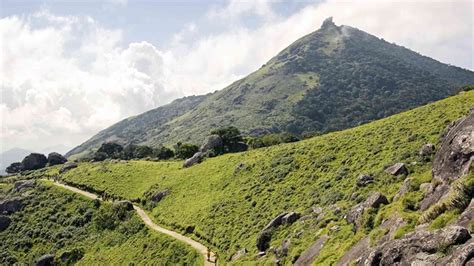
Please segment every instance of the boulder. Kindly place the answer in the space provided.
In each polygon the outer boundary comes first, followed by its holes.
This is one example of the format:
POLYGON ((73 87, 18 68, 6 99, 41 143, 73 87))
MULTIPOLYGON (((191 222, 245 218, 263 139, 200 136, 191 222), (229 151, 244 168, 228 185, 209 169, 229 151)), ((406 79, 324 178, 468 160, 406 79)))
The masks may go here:
POLYGON ((436 254, 444 251, 449 247, 462 244, 471 238, 469 232, 466 228, 457 226, 450 226, 433 232, 422 230, 418 230, 407 234, 399 239, 393 239, 375 247, 365 261, 364 265, 409 265, 415 261, 424 265, 435 265, 440 258, 436 254))
POLYGON ((405 164, 403 163, 397 163, 391 166, 386 169, 385 168, 385 172, 395 176, 402 175, 408 175, 408 169, 407 169, 405 164))
POLYGON ((64 156, 58 153, 54 152, 50 153, 49 152, 48 158, 48 162, 50 166, 61 164, 63 164, 68 161, 67 160, 64 156))
POLYGON ((362 174, 357 177, 357 181, 356 182, 357 186, 362 187, 374 182, 374 178, 371 176, 367 174, 362 174))
POLYGON ((3 231, 8 228, 8 227, 11 223, 11 219, 7 216, 4 215, 0 215, 0 232, 3 231))
POLYGON ((48 160, 45 155, 37 153, 31 153, 31 154, 27 156, 22 160, 21 165, 21 169, 22 171, 29 170, 34 170, 44 168, 48 162, 48 160))
POLYGON ((300 214, 295 212, 290 212, 283 216, 282 219, 282 223, 286 223, 289 224, 293 223, 300 218, 300 214))
POLYGON ((169 189, 165 189, 165 190, 158 192, 157 192, 150 197, 151 200, 156 203, 158 202, 167 195, 169 194, 169 189))
POLYGON ((185 168, 189 167, 201 162, 205 155, 203 152, 197 152, 190 158, 186 160, 185 161, 183 165, 185 168))
POLYGON ((269 248, 269 243, 271 240, 271 232, 268 231, 268 230, 264 230, 257 236, 256 245, 258 250, 262 252, 269 248))
POLYGON ((364 206, 367 208, 377 208, 382 204, 387 204, 389 203, 386 197, 379 192, 375 192, 370 196, 368 197, 364 203, 364 206))
POLYGON ((268 230, 272 228, 275 228, 282 224, 283 220, 283 216, 284 217, 289 213, 285 212, 280 214, 273 219, 264 227, 262 231, 264 231, 268 230))
POLYGON ((16 181, 14 184, 13 191, 15 192, 19 192, 25 189, 31 188, 35 187, 36 183, 36 181, 34 180, 19 180, 21 181, 16 181))
POLYGON ((54 255, 50 254, 46 254, 42 256, 37 260, 37 261, 35 265, 38 266, 50 266, 55 265, 54 260, 54 255))
POLYGON ((122 201, 117 201, 112 204, 112 208, 117 211, 122 209, 128 211, 129 211, 133 210, 133 206, 132 202, 131 202, 127 200, 120 200, 122 201))
POLYGON ((324 244, 328 238, 328 235, 323 235, 305 251, 299 256, 294 265, 296 266, 300 266, 311 265, 312 263, 319 254, 319 253, 324 245, 324 244))
POLYGON ((399 190, 396 195, 395 195, 393 200, 395 201, 399 199, 399 198, 410 190, 411 182, 412 181, 408 178, 406 179, 405 179, 402 185, 401 185, 399 190))
POLYGON ((12 198, 6 199, 0 201, 0 213, 3 213, 10 214, 20 210, 23 208, 23 204, 20 198, 16 197, 12 198))
POLYGON ((433 191, 433 185, 430 183, 424 183, 420 184, 420 185, 419 189, 425 193, 428 193, 433 191))
POLYGON ((474 221, 474 199, 471 199, 470 203, 464 210, 458 218, 456 222, 456 225, 467 227, 469 226, 472 221, 474 221))
POLYGON ((467 174, 474 159, 474 111, 471 111, 469 115, 457 121, 442 140, 433 162, 433 167, 432 171, 435 178, 441 181, 449 181, 457 179, 463 175, 467 174))
POLYGON ((19 162, 15 162, 11 164, 5 169, 6 173, 13 174, 13 173, 17 173, 21 171, 21 163, 19 162))
POLYGON ((287 256, 288 254, 291 243, 290 239, 284 239, 282 243, 281 250, 281 255, 283 256, 287 256))
POLYGON ((232 150, 236 152, 240 152, 247 151, 248 149, 248 145, 244 142, 238 142, 236 143, 232 146, 232 150))
POLYGON ((246 250, 248 249, 244 248, 240 250, 233 254, 231 258, 231 261, 233 261, 237 260, 246 255, 248 251, 246 250))
POLYGON ((208 136, 203 143, 200 148, 199 151, 205 153, 210 151, 214 151, 215 152, 223 148, 223 142, 222 138, 218 135, 217 134, 213 134, 213 135, 208 136))
POLYGON ((431 157, 431 155, 433 155, 435 151, 435 146, 433 144, 429 143, 428 144, 424 144, 421 148, 419 152, 419 155, 425 160, 431 157))
POLYGON ((78 167, 77 163, 73 162, 66 162, 60 170, 59 173, 61 174, 66 172, 70 170, 71 169, 76 168, 78 167))

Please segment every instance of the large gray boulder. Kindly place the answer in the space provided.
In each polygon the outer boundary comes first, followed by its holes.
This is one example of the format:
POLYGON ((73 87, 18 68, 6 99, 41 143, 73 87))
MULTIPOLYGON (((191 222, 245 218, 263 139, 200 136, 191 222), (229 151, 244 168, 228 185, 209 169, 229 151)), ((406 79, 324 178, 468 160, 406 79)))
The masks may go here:
POLYGON ((61 174, 66 172, 70 170, 78 167, 77 163, 73 162, 66 162, 60 170, 59 173, 61 174))
POLYGON ((199 151, 204 153, 212 151, 216 151, 223 148, 223 142, 222 138, 218 135, 217 134, 213 134, 213 135, 208 136, 203 143, 200 148, 199 151))
POLYGON ((30 170, 34 170, 44 168, 48 162, 48 160, 45 155, 37 153, 31 153, 31 154, 27 156, 22 160, 21 165, 21 170, 23 171, 30 170))
POLYGON ((185 161, 183 165, 184 168, 190 167, 201 162, 205 156, 206 155, 202 152, 197 152, 190 158, 186 160, 185 161))
POLYGON ((442 181, 447 181, 454 180, 466 174, 467 174, 474 159, 474 111, 471 111, 469 115, 455 122, 453 126, 443 139, 433 161, 433 177, 442 181))
POLYGON ((12 163, 5 169, 6 173, 10 174, 17 173, 21 171, 21 163, 19 162, 15 162, 13 163, 12 163))
POLYGON ((169 189, 165 189, 165 190, 154 193, 150 198, 152 201, 156 203, 162 200, 165 196, 169 194, 169 189))
POLYGON ((20 198, 18 197, 13 197, 15 198, 10 198, 4 199, 0 201, 0 214, 3 213, 10 214, 18 211, 22 209, 23 208, 23 204, 20 198))
POLYGON ((377 208, 382 204, 387 204, 389 203, 386 197, 382 194, 378 192, 374 192, 363 202, 356 205, 352 207, 346 215, 346 221, 355 225, 357 229, 361 227, 363 213, 367 210, 371 208, 377 208))
POLYGON ((418 230, 407 234, 401 238, 388 241, 375 247, 365 261, 363 265, 412 265, 413 262, 420 263, 416 265, 437 265, 440 258, 439 253, 444 252, 447 248, 465 243, 471 238, 469 232, 466 228, 457 226, 450 226, 433 232, 422 230, 418 230))
POLYGON ((48 162, 50 166, 61 164, 63 164, 68 161, 67 160, 64 156, 58 153, 54 152, 50 153, 49 152, 48 158, 48 162))
POLYGON ((419 152, 420 157, 424 160, 426 160, 430 158, 435 152, 435 146, 433 144, 429 143, 428 144, 424 144, 421 148, 419 152))
POLYGON ((289 213, 287 212, 283 212, 274 218, 265 226, 257 237, 256 244, 257 247, 259 251, 264 251, 269 248, 269 244, 271 240, 272 232, 273 229, 276 228, 282 224, 283 222, 284 217, 289 213))

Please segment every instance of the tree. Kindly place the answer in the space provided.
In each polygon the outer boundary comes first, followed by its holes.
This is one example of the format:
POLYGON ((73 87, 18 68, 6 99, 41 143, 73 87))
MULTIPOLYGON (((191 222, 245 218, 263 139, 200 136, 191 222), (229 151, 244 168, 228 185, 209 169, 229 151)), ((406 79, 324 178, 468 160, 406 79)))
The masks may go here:
POLYGON ((148 157, 153 155, 153 150, 152 148, 148 146, 143 145, 141 146, 136 146, 136 148, 134 154, 134 158, 143 158, 148 157))
POLYGON ((120 145, 116 143, 110 142, 106 142, 101 145, 101 147, 96 151, 98 152, 102 152, 106 154, 110 158, 116 158, 114 159, 120 158, 121 152, 123 149, 124 148, 120 145))
POLYGON ((225 127, 217 129, 211 131, 211 134, 215 134, 220 136, 223 142, 223 151, 216 151, 219 153, 238 152, 246 149, 247 148, 243 149, 242 144, 246 146, 243 140, 241 133, 236 127, 232 126, 227 126, 229 127, 225 127))
POLYGON ((199 147, 193 144, 184 143, 178 142, 176 146, 175 147, 175 156, 178 158, 182 159, 186 159, 192 157, 199 149, 199 147))
POLYGON ((159 159, 162 160, 170 159, 171 158, 175 155, 173 151, 166 147, 162 146, 154 150, 154 156, 159 159))

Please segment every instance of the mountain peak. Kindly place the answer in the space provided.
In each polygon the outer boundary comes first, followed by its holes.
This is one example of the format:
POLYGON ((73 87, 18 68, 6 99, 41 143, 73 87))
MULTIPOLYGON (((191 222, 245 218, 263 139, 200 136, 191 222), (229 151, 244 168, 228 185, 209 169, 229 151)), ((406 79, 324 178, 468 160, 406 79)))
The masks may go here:
POLYGON ((334 23, 333 21, 333 17, 329 17, 325 19, 322 24, 321 29, 325 29, 337 27, 334 23))

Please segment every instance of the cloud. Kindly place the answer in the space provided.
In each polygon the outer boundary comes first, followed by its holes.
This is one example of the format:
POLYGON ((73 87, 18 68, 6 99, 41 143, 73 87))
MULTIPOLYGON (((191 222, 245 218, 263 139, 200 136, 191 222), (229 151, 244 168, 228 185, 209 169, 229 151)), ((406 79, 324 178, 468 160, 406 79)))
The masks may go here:
POLYGON ((102 129, 124 118, 153 108, 183 95, 179 90, 168 91, 163 84, 165 79, 164 60, 165 55, 148 42, 132 43, 122 48, 122 31, 103 28, 90 17, 60 17, 43 10, 28 17, 8 17, 0 20, 0 31, 2 39, 2 67, 0 73, 2 96, 0 107, 2 121, 0 139, 4 150, 14 146, 19 146, 37 149, 63 142, 69 146, 76 145, 102 129))
POLYGON ((343 1, 329 0, 309 4, 292 15, 286 16, 278 15, 273 9, 273 3, 268 1, 229 1, 227 5, 212 8, 201 21, 185 24, 183 29, 175 34, 167 47, 161 50, 145 41, 126 44, 121 30, 105 28, 92 18, 85 16, 57 16, 44 10, 29 16, 13 16, 0 19, 0 32, 3 42, 0 75, 2 98, 0 103, 2 151, 14 146, 37 149, 59 143, 77 145, 102 129, 126 117, 149 110, 184 95, 202 94, 220 89, 255 70, 295 40, 318 29, 325 18, 333 15, 335 23, 353 26, 444 62, 473 69, 473 3, 469 1, 343 1), (261 19, 254 26, 246 23, 249 16, 256 16, 261 19))

